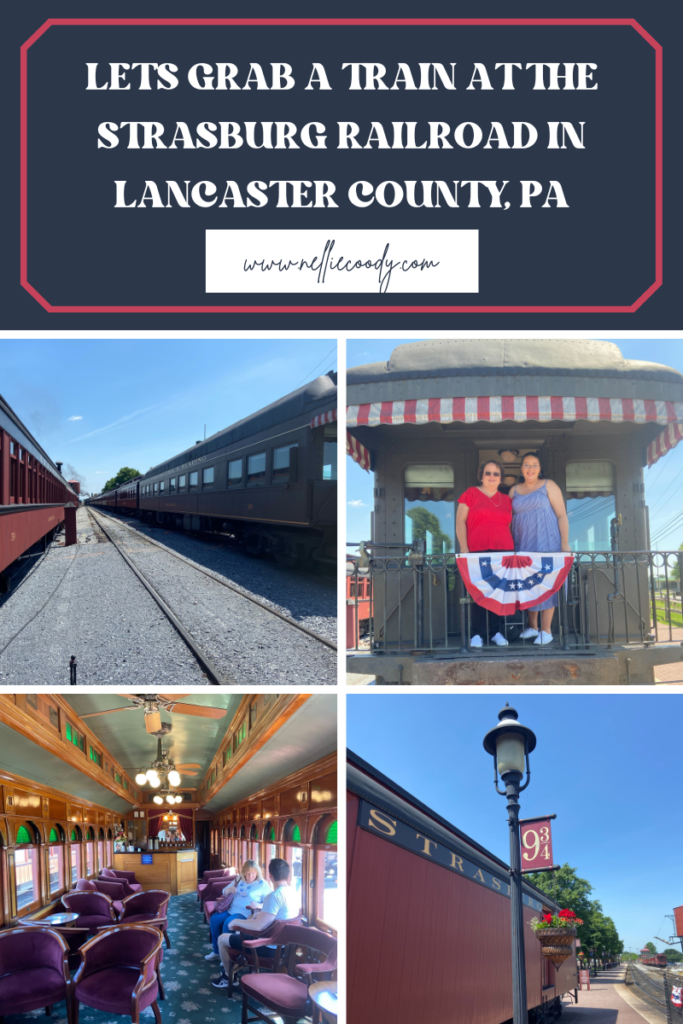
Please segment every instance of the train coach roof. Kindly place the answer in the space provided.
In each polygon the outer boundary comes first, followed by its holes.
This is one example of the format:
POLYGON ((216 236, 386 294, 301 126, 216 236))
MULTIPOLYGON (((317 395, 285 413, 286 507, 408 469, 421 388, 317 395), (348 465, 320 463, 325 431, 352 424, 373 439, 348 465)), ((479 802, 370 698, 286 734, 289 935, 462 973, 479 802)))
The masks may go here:
POLYGON ((210 454, 226 446, 277 426, 283 422, 304 415, 312 417, 317 413, 330 409, 336 404, 337 386, 337 375, 333 371, 318 378, 232 425, 218 432, 199 444, 192 446, 163 463, 152 468, 140 478, 144 479, 163 473, 187 462, 210 454))
MULTIPOLYGON (((678 385, 683 394, 683 374, 667 366, 645 361, 624 359, 618 346, 611 342, 580 339, 445 339, 414 342, 396 346, 388 361, 349 368, 347 375, 348 386, 397 381, 456 377, 463 379, 462 394, 468 394, 467 377, 491 377, 612 378, 678 385)), ((550 389, 545 394, 559 394, 562 390, 550 389)))
POLYGON ((0 394, 0 427, 8 432, 10 436, 62 481, 69 491, 76 493, 51 459, 2 396, 0 394))
MULTIPOLYGON (((509 873, 509 865, 481 845, 352 751, 347 748, 347 787, 351 792, 409 825, 413 825, 423 834, 429 835, 437 841, 456 849, 468 857, 480 860, 484 868, 489 871, 502 870, 509 873)), ((551 907, 557 906, 552 899, 525 879, 523 884, 528 893, 551 907)))

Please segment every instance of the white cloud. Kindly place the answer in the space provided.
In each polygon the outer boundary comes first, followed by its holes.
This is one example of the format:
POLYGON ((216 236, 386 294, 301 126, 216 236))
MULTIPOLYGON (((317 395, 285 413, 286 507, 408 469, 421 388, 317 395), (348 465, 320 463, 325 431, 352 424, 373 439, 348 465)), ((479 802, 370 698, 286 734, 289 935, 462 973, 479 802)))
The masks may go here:
POLYGON ((68 421, 76 421, 84 419, 82 418, 84 417, 80 416, 73 415, 68 418, 68 421))
POLYGON ((367 507, 365 503, 362 500, 359 499, 355 500, 350 500, 348 503, 349 506, 354 507, 367 507))

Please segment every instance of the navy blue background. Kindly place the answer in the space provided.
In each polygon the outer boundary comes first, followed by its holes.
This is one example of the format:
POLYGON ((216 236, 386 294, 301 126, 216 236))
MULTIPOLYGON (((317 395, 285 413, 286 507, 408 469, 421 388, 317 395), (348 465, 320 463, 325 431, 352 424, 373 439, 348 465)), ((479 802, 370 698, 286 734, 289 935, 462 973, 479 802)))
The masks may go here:
MULTIPOLYGON (((29 52, 29 280, 53 305, 305 305, 307 296, 204 294, 204 233, 207 228, 478 228, 480 232, 480 290, 478 296, 313 296, 310 304, 357 305, 629 305, 655 279, 654 156, 654 51, 631 27, 305 28, 51 27, 29 52), (176 122, 269 120, 322 121, 328 126, 328 150, 159 150, 97 149, 97 125, 104 120, 156 120, 165 123, 168 143, 176 122), (210 180, 221 183, 281 178, 332 179, 339 210, 276 209, 273 195, 264 209, 114 209, 114 179, 128 179, 130 197, 141 195, 144 179, 210 180), (539 128, 539 142, 529 150, 336 150, 336 120, 360 122, 362 141, 371 122, 448 120, 452 127, 469 119, 486 129, 490 121, 527 120, 539 128), (510 179, 503 198, 513 202, 509 211, 490 210, 484 190, 481 209, 354 208, 345 197, 351 181, 459 179, 510 179), (591 61, 598 64, 596 92, 532 92, 531 72, 517 73, 515 92, 464 91, 475 59, 492 68, 497 61, 591 61), (342 61, 385 62, 391 83, 396 62, 458 61, 458 92, 349 92, 342 61), (198 61, 237 63, 241 82, 250 62, 288 61, 298 84, 288 92, 198 92, 186 83, 187 68, 198 61), (85 92, 85 61, 172 61, 179 66, 180 85, 172 91, 85 92), (561 181, 571 208, 519 210, 519 182, 523 178, 561 181), (585 121, 586 150, 545 150, 547 120, 585 121), (333 92, 303 91, 313 60, 326 64, 333 92)), ((119 4, 110 9, 54 1, 11 12, 2 34, 4 137, 12 155, 2 166, 5 226, 2 236, 2 329, 215 328, 476 328, 677 329, 679 198, 672 180, 679 165, 680 132, 666 122, 680 119, 680 75, 674 63, 683 21, 673 6, 603 3, 547 8, 546 4, 432 4, 417 10, 379 4, 350 5, 323 13, 343 17, 537 17, 635 17, 664 46, 665 230, 664 285, 634 314, 50 314, 19 286, 19 46, 47 17, 320 16, 321 10, 305 3, 240 9, 216 3, 119 4)))

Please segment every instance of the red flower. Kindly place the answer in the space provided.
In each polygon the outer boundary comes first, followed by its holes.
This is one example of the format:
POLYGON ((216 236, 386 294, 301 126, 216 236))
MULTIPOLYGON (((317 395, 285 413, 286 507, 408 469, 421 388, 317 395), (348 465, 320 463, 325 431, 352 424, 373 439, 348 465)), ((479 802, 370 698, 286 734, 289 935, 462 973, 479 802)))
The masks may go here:
POLYGON ((563 909, 565 910, 560 910, 558 915, 560 918, 571 919, 576 917, 575 913, 569 909, 563 909))
POLYGON ((547 923, 551 923, 552 919, 552 915, 550 914, 545 914, 547 915, 543 915, 543 921, 547 923))

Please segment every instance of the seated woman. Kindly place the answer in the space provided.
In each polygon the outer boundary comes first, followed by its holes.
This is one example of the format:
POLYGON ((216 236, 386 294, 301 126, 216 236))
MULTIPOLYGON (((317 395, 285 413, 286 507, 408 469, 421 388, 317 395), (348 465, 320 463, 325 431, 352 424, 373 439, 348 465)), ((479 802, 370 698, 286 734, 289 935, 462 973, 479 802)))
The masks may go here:
MULTIPOLYGON (((257 938, 258 934, 266 930, 276 920, 294 920, 300 916, 300 896, 290 884, 291 869, 288 861, 273 857, 268 866, 270 880, 274 890, 264 899, 262 909, 251 918, 248 923, 249 935, 245 931, 244 935, 234 932, 232 924, 228 925, 224 934, 219 937, 218 946, 223 966, 221 975, 211 980, 215 988, 228 988, 227 972, 229 967, 227 948, 239 949, 242 945, 242 939, 257 938)), ((277 946, 259 947, 259 957, 274 956, 277 946)))
POLYGON ((205 956, 206 961, 218 958, 219 954, 218 945, 218 938, 229 926, 232 921, 237 919, 247 920, 249 916, 248 909, 260 909, 261 903, 267 896, 272 895, 272 889, 268 882, 263 879, 260 868, 257 862, 253 860, 246 860, 242 866, 240 873, 240 878, 223 889, 223 896, 227 896, 234 892, 234 898, 228 910, 222 913, 213 913, 210 918, 210 926, 213 951, 205 956))
MULTIPOLYGON (((516 551, 539 552, 569 552, 569 525, 562 493, 558 485, 552 481, 545 479, 539 455, 529 452, 522 461, 520 482, 510 489, 513 510, 512 531, 516 551)), ((528 611, 529 626, 521 634, 520 639, 533 639, 536 645, 545 645, 552 641, 552 621, 558 602, 558 593, 528 611), (541 627, 539 631, 538 615, 541 611, 541 627)))
MULTIPOLYGON (((510 527, 512 516, 512 503, 509 496, 499 491, 502 475, 501 463, 490 459, 479 468, 477 487, 470 487, 459 497, 456 524, 456 533, 461 553, 500 551, 514 551, 514 545, 510 527)), ((474 603, 471 614, 471 624, 472 634, 470 646, 477 649, 483 646, 482 634, 486 632, 486 609, 474 603)), ((488 612, 490 640, 498 646, 505 646, 509 643, 501 631, 505 628, 504 618, 492 612, 488 612)))

